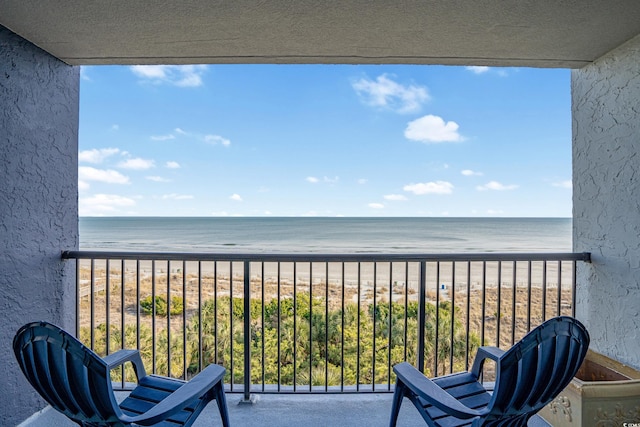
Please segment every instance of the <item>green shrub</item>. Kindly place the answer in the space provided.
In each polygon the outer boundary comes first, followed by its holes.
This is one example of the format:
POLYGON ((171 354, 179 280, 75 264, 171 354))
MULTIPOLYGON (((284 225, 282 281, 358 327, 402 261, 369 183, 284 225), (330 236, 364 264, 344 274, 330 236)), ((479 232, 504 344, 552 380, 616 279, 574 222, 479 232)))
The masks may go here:
MULTIPOLYGON (((162 296, 155 296, 155 314, 159 316, 167 316, 167 304, 166 299, 162 296)), ((170 315, 177 315, 182 314, 183 310, 183 298, 181 297, 175 296, 171 298, 170 311, 170 315)), ((148 296, 140 300, 140 306, 143 313, 149 315, 153 313, 153 300, 151 296, 148 296)))

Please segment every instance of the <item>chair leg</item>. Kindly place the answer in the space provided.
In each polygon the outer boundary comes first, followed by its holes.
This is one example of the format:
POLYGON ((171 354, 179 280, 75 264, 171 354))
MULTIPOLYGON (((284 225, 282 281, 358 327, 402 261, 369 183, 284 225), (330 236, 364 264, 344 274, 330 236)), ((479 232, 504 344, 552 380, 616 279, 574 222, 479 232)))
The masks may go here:
POLYGON ((228 410, 224 389, 224 386, 222 382, 220 382, 214 386, 215 399, 218 406, 223 426, 224 427, 229 427, 230 425, 228 410))
POLYGON ((398 380, 396 383, 393 400, 389 427, 395 427, 397 422, 397 418, 399 414, 399 412, 404 396, 404 389, 405 387, 403 383, 398 380))

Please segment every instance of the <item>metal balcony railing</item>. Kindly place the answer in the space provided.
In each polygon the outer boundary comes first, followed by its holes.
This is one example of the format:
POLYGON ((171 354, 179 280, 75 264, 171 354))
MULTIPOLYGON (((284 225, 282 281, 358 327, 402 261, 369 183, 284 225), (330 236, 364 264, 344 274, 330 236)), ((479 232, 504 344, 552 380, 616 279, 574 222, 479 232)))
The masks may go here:
MULTIPOLYGON (((231 254, 64 251, 63 259, 76 261, 77 291, 77 336, 102 356, 123 348, 140 348, 145 364, 155 373, 185 378, 193 375, 212 362, 226 366, 228 391, 242 392, 247 400, 252 392, 301 392, 310 393, 391 391, 394 378, 391 367, 406 359, 428 375, 438 375, 468 368, 479 345, 496 345, 507 348, 548 317, 575 314, 576 262, 590 262, 589 253, 467 254, 343 254, 336 255, 302 254, 231 254)), ((123 371, 117 379, 124 387, 131 373, 123 371)))

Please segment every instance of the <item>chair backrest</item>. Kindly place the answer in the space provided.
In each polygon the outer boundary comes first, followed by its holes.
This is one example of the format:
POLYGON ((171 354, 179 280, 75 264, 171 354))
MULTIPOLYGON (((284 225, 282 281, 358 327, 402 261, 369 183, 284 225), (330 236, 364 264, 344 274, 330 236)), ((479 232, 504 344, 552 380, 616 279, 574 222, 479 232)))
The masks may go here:
MULTIPOLYGON (((526 425, 527 419, 555 398, 569 383, 581 365, 586 355, 590 339, 588 333, 583 325, 573 317, 561 316, 547 321, 533 330, 504 354, 497 365, 496 382, 491 405, 491 414, 486 420, 510 419, 509 426, 526 425)), ((503 425, 500 421, 494 425, 503 425)), ((489 421, 486 425, 493 425, 489 421)))
POLYGON ((102 359, 72 336, 58 327, 46 322, 35 322, 23 326, 17 333, 12 344, 18 363, 30 383, 50 405, 73 420, 88 423, 102 423, 110 425, 119 425, 117 414, 119 410, 113 394, 108 367, 102 359))

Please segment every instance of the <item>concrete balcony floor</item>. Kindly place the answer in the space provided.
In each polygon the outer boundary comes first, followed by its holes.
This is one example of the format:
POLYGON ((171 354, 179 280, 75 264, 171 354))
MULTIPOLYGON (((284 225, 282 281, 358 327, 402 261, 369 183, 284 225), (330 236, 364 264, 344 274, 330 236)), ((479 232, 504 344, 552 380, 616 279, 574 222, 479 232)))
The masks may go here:
MULTIPOLYGON (((392 393, 326 394, 257 394, 253 404, 240 404, 241 394, 227 393, 227 401, 232 427, 253 427, 257 426, 294 427, 364 426, 373 427, 388 427, 392 398, 392 393)), ((65 417, 48 406, 21 424, 20 427, 78 427, 65 417)), ((409 400, 404 400, 398 420, 398 427, 422 426, 426 424, 409 400)), ((192 427, 202 427, 221 426, 217 405, 212 401, 205 409, 192 427)), ((549 426, 541 418, 537 417, 528 424, 532 427, 549 426)), ((124 393, 119 393, 119 398, 124 397, 124 393)))

